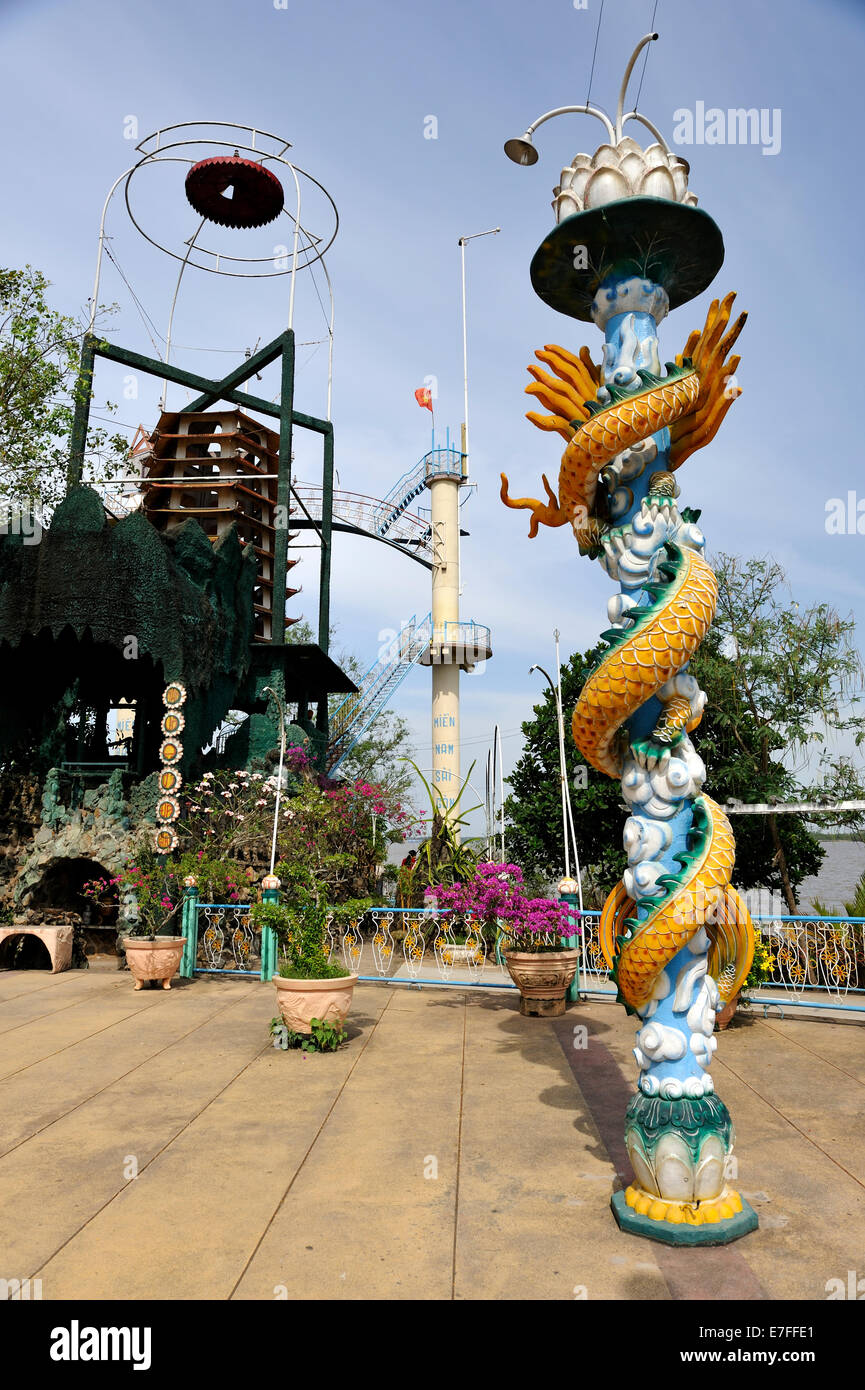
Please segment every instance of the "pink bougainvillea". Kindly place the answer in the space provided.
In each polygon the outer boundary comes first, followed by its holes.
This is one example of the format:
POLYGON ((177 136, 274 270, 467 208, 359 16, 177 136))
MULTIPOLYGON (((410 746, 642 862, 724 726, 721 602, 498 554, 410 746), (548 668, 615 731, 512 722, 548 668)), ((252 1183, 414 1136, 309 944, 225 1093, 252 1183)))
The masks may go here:
POLYGON ((427 897, 434 900, 438 907, 464 919, 473 919, 491 927, 499 926, 506 935, 527 949, 536 949, 543 938, 552 938, 544 944, 555 944, 560 936, 570 936, 580 933, 573 914, 566 903, 546 898, 530 898, 525 894, 522 870, 517 864, 479 863, 472 879, 452 886, 439 885, 426 890, 427 897))

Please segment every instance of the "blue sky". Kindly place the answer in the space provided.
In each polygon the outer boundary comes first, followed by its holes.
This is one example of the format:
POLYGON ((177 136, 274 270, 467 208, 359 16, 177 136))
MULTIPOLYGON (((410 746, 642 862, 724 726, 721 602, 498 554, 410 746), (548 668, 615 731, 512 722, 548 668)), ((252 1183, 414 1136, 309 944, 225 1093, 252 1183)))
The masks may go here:
MULTIPOLYGON (((519 729, 541 687, 528 665, 550 663, 553 626, 561 628, 563 653, 590 646, 604 626, 609 583, 562 529, 528 542, 525 516, 504 511, 498 499, 498 472, 508 472, 514 493, 536 493, 541 472, 558 473, 557 437, 542 435, 524 419, 526 365, 544 342, 600 350, 601 334, 549 310, 530 289, 528 262, 552 223, 551 189, 576 150, 594 150, 601 127, 577 115, 550 122, 538 132, 539 163, 522 170, 503 157, 502 143, 551 107, 585 101, 600 1, 578 10, 569 0, 441 0, 434 5, 405 0, 323 0, 278 10, 271 0, 38 3, 3 2, 0 7, 4 265, 35 264, 50 278, 57 307, 75 312, 91 293, 100 206, 112 182, 135 158, 123 121, 134 115, 141 136, 173 121, 212 119, 257 125, 290 139, 297 162, 327 185, 340 211, 340 231, 327 260, 336 298, 333 416, 341 486, 380 496, 427 448, 429 416, 415 405, 413 390, 432 374, 438 381, 437 423, 457 431, 463 410, 458 236, 500 225, 502 234, 473 243, 467 251, 473 495, 465 510, 464 615, 492 626, 494 657, 482 673, 463 679, 464 764, 484 758, 495 721, 502 727, 507 768, 520 749, 519 729), (424 139, 426 117, 436 116, 437 139, 424 139)), ((662 356, 673 357, 713 296, 734 288, 750 319, 740 341, 742 394, 713 445, 690 459, 679 475, 684 503, 701 507, 710 551, 775 555, 785 567, 800 603, 824 599, 865 624, 864 537, 825 533, 827 499, 863 495, 858 378, 862 292, 861 191, 855 146, 865 54, 865 7, 842 0, 660 0, 639 106, 671 140, 677 108, 751 106, 781 111, 781 151, 766 157, 758 146, 704 145, 682 149, 691 164, 691 187, 723 230, 728 257, 709 293, 677 311, 661 327, 662 356)), ((208 374, 283 328, 288 281, 230 282, 190 271, 176 317, 177 360, 208 374)), ((382 631, 430 608, 428 572, 380 546, 340 537, 335 556, 332 608, 343 644, 371 662, 382 631)), ((159 332, 164 333, 177 265, 138 238, 116 200, 108 223, 112 249, 159 332)), ((606 0, 592 85, 592 98, 612 110, 627 56, 650 24, 654 0, 606 0)), ((326 357, 317 300, 308 282, 298 293, 299 408, 323 413, 326 357)), ((176 238, 194 230, 178 176, 140 190, 142 212, 176 238)), ((150 353, 153 344, 112 265, 107 265, 100 298, 123 305, 108 331, 117 341, 150 353)), ((394 702, 412 724, 420 762, 428 767, 428 675, 417 669, 394 702)), ((118 418, 132 425, 155 421, 155 393, 144 383, 139 401, 121 401, 118 418)), ((300 609, 314 619, 315 571, 306 551, 300 609)), ((105 367, 96 394, 120 400, 120 379, 105 367)), ((312 477, 312 453, 299 441, 296 472, 312 477)))

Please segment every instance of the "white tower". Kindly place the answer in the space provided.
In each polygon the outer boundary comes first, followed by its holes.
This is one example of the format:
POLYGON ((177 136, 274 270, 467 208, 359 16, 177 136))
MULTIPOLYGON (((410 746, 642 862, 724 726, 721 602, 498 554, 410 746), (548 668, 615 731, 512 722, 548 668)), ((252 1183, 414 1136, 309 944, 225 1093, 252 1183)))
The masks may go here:
POLYGON ((434 448, 425 457, 425 482, 430 494, 433 557, 431 618, 432 622, 431 643, 420 661, 432 667, 432 784, 439 799, 439 808, 444 814, 453 806, 461 782, 459 706, 460 670, 472 671, 477 663, 491 658, 490 628, 460 621, 460 489, 468 481, 465 454, 456 448, 434 448))

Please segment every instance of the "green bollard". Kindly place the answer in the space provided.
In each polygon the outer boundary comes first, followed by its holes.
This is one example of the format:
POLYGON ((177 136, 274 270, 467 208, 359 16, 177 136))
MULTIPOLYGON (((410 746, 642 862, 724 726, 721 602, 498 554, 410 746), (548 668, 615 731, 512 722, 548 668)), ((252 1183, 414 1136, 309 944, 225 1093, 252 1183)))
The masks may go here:
MULTIPOLYGON (((568 905, 569 915, 572 921, 580 919, 579 899, 576 882, 571 879, 562 879, 558 886, 560 900, 568 905)), ((580 959, 578 954, 576 973, 573 980, 567 990, 567 1002, 577 1002, 580 997, 580 959)), ((562 943, 566 948, 581 951, 581 935, 575 934, 562 938, 562 943)))
MULTIPOLYGON (((276 972, 277 966, 277 939, 276 934, 272 928, 264 925, 262 929, 261 952, 261 981, 270 981, 276 972)), ((267 903, 279 903, 281 883, 277 875, 268 873, 262 881, 262 902, 267 903)))
POLYGON ((184 880, 184 895, 181 920, 182 924, 181 933, 186 939, 183 949, 179 971, 180 976, 188 979, 193 977, 197 952, 198 909, 199 903, 197 881, 191 873, 184 880))

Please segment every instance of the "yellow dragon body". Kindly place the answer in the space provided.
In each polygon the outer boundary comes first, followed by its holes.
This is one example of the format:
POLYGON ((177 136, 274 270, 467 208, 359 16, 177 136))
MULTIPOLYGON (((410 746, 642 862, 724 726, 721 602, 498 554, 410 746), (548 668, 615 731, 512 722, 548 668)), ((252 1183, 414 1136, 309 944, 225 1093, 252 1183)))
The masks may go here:
MULTIPOLYGON (((733 294, 711 304, 703 331, 692 333, 664 379, 640 370, 637 390, 599 387, 600 373, 584 347, 577 357, 559 346, 549 346, 535 354, 556 376, 530 366, 533 381, 527 388, 551 413, 527 415, 538 427, 560 433, 568 441, 560 467, 558 496, 543 477, 548 500, 509 497, 507 476, 502 474, 501 498, 508 506, 531 511, 530 536, 536 536, 539 525, 572 525, 582 551, 598 555, 605 537, 614 533, 599 481, 612 460, 662 430, 669 430, 669 470, 677 469, 688 456, 713 438, 737 392, 734 374, 740 358, 728 355, 746 320, 742 313, 730 327, 733 294)), ((677 682, 712 624, 717 598, 715 574, 696 548, 668 542, 653 577, 641 586, 651 602, 630 602, 620 626, 603 634, 610 646, 586 681, 573 714, 573 737, 586 762, 609 777, 621 777, 626 755, 650 768, 698 725, 703 706, 684 696, 677 682), (639 709, 655 697, 662 709, 649 740, 633 739, 626 726, 639 709)), ((620 882, 609 897, 601 919, 601 945, 629 1011, 642 1011, 649 1003, 659 972, 705 926, 710 940, 710 965, 722 998, 732 997, 747 976, 753 953, 753 932, 747 910, 730 883, 735 857, 734 840, 725 814, 707 796, 693 798, 693 817, 687 852, 678 856, 680 872, 661 876, 654 885, 660 896, 643 894, 638 903, 620 882)), ((672 497, 675 487, 668 471, 652 477, 649 490, 672 497)))
POLYGON ((748 317, 742 313, 725 335, 735 294, 730 294, 722 301, 712 301, 703 331, 692 333, 675 364, 668 364, 668 378, 658 378, 640 371, 642 388, 626 394, 614 388, 604 388, 611 401, 604 409, 594 400, 601 376, 585 347, 577 357, 557 345, 548 345, 535 355, 551 367, 557 378, 531 365, 528 369, 534 380, 525 390, 549 408, 550 414, 529 412, 527 417, 541 429, 556 431, 568 441, 560 466, 558 497, 543 474, 548 504, 533 498, 510 499, 508 478, 502 473, 501 497, 508 507, 531 510, 530 537, 536 537, 540 523, 553 527, 571 523, 582 547, 591 548, 600 519, 595 511, 598 478, 603 468, 621 452, 666 427, 671 431, 670 467, 676 470, 695 450, 712 440, 735 396, 729 386, 741 358, 727 356, 748 317))
MULTIPOLYGON (((573 714, 572 726, 575 743, 590 765, 614 778, 622 773, 622 748, 616 736, 625 720, 668 683, 687 664, 708 631, 714 616, 717 594, 714 572, 697 551, 670 548, 678 561, 671 582, 663 588, 653 604, 633 609, 629 612, 633 628, 626 634, 610 634, 619 644, 611 647, 584 686, 573 714)), ((654 736, 662 739, 666 729, 659 724, 654 736)), ((689 717, 683 727, 688 730, 696 726, 689 717)), ((682 712, 677 700, 672 718, 682 712)))
POLYGON ((605 959, 616 979, 623 997, 634 1011, 648 1003, 659 972, 705 925, 711 942, 709 969, 724 1000, 739 991, 750 968, 753 951, 752 929, 747 908, 729 880, 736 853, 730 823, 721 808, 705 794, 695 804, 692 851, 680 857, 683 875, 657 880, 664 893, 645 920, 638 923, 634 916, 636 905, 621 881, 608 897, 600 920, 600 945, 605 959))

